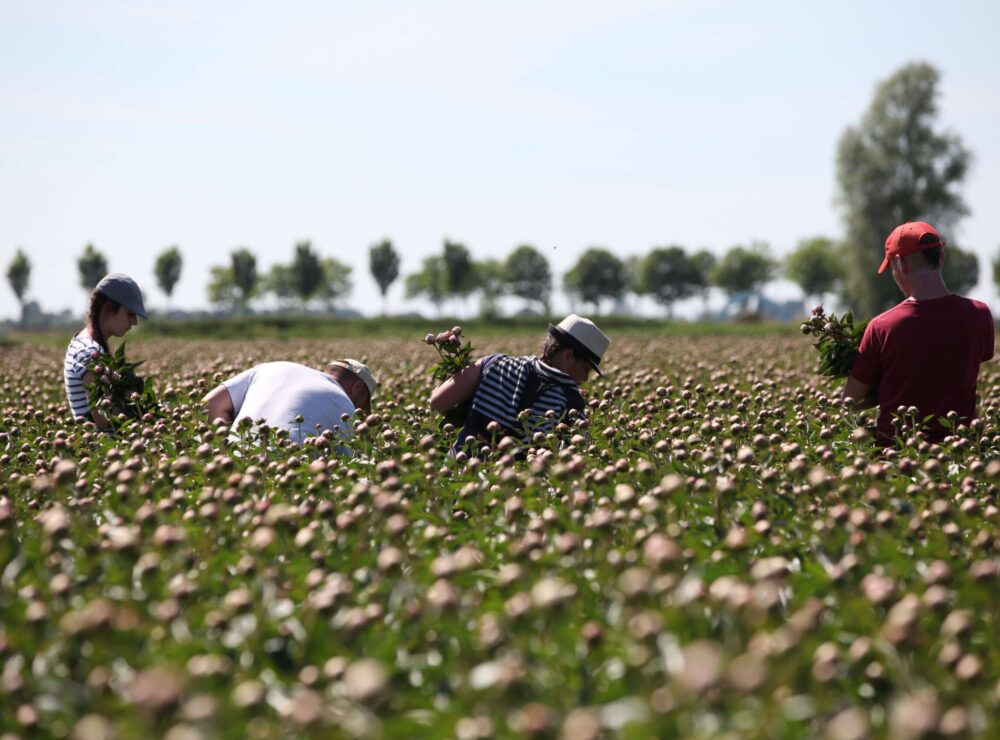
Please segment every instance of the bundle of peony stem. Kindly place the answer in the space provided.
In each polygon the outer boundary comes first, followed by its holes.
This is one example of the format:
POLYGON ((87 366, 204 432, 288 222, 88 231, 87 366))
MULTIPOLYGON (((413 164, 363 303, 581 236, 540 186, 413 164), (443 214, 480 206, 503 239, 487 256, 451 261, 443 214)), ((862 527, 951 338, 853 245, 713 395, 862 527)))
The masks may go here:
POLYGON ((853 366, 868 320, 855 324, 853 316, 849 311, 838 318, 835 314, 826 314, 821 304, 812 309, 812 316, 800 326, 803 334, 815 336, 817 340, 814 345, 820 356, 819 374, 835 378, 843 378, 848 376, 853 366))
POLYGON ((107 414, 112 419, 119 414, 123 414, 129 419, 140 419, 147 414, 157 414, 159 410, 159 402, 155 394, 151 380, 138 375, 135 370, 145 361, 131 362, 125 358, 125 343, 122 343, 112 355, 96 354, 90 366, 93 381, 87 386, 88 398, 90 406, 107 414))
MULTIPOLYGON (((451 378, 473 363, 472 355, 474 351, 470 341, 462 342, 462 326, 455 326, 449 331, 436 334, 428 333, 424 339, 427 344, 434 347, 439 355, 439 360, 432 373, 432 378, 438 382, 443 382, 451 378)), ((448 424, 459 426, 464 422, 471 406, 471 401, 466 401, 449 410, 443 415, 442 426, 448 424)))
POLYGON ((462 345, 462 326, 455 326, 449 331, 436 334, 428 333, 423 340, 437 350, 440 358, 432 374, 432 378, 438 382, 442 382, 452 377, 472 363, 473 348, 469 340, 462 345))

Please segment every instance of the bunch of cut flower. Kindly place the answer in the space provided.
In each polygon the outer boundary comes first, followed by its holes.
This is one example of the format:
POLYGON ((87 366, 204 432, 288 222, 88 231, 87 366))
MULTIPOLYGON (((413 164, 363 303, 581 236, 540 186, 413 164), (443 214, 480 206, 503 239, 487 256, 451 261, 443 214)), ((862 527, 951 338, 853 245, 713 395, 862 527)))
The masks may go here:
MULTIPOLYGON (((462 341, 462 326, 455 326, 449 331, 436 334, 428 333, 424 338, 425 343, 435 348, 439 355, 439 360, 432 371, 432 379, 437 382, 444 382, 463 370, 473 363, 473 348, 470 340, 462 341)), ((445 414, 442 424, 449 423, 457 426, 463 424, 471 406, 471 401, 467 401, 457 405, 445 414)))
POLYGON ((146 361, 130 362, 125 358, 125 345, 123 342, 114 353, 108 355, 96 354, 90 368, 93 379, 87 388, 90 407, 104 412, 114 424, 116 415, 122 414, 128 419, 140 419, 147 414, 151 413, 155 414, 159 411, 160 405, 153 388, 152 380, 143 378, 136 373, 136 369, 146 361))
POLYGON ((473 348, 469 340, 462 345, 462 326, 455 326, 449 331, 436 334, 428 333, 424 339, 425 343, 436 348, 440 358, 432 373, 432 377, 435 381, 442 382, 452 377, 472 363, 473 348))
POLYGON ((817 340, 814 345, 820 354, 819 374, 835 378, 847 377, 852 369, 868 320, 856 324, 850 311, 838 318, 835 314, 826 314, 821 304, 812 309, 812 316, 800 326, 803 334, 815 336, 817 340))

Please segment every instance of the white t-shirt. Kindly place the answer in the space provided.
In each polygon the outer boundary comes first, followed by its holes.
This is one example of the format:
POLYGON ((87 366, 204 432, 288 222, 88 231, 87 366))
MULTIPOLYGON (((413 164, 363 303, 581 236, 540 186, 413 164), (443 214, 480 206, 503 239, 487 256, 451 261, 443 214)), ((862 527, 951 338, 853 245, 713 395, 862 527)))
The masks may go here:
POLYGON ((269 427, 287 429, 294 441, 301 443, 305 438, 316 436, 326 429, 332 429, 345 439, 353 435, 354 404, 336 381, 327 374, 297 363, 281 361, 260 364, 223 382, 232 400, 234 411, 233 431, 241 419, 248 418, 255 422, 263 418, 269 427), (304 418, 301 423, 294 420, 300 415, 304 418), (342 420, 346 413, 348 420, 342 420))

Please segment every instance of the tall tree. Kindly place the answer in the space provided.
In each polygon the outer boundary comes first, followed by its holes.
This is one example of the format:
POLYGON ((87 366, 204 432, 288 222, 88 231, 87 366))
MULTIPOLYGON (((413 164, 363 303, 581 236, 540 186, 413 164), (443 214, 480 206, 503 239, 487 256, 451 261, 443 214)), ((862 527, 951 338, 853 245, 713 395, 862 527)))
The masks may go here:
POLYGON ((477 279, 474 262, 468 249, 464 244, 444 239, 442 257, 445 274, 445 285, 446 295, 460 300, 465 298, 477 288, 477 279))
POLYGON ((552 274, 548 260, 536 248, 526 243, 514 249, 508 256, 504 264, 505 278, 510 293, 530 303, 535 302, 539 303, 544 313, 549 314, 549 304, 552 286, 552 274))
POLYGON ((425 296, 436 309, 440 316, 441 310, 441 303, 446 293, 446 272, 442 256, 431 256, 424 259, 420 271, 406 276, 405 283, 405 294, 407 299, 421 296, 425 296))
POLYGON ((767 244, 762 242, 753 242, 749 248, 734 246, 716 263, 712 271, 712 282, 732 296, 739 293, 757 290, 772 278, 775 272, 776 264, 770 254, 770 250, 767 244))
POLYGON ((824 295, 833 291, 839 284, 843 277, 843 269, 840 249, 834 241, 825 237, 814 237, 800 241, 796 248, 786 257, 784 266, 786 276, 800 287, 807 298, 813 298, 821 303, 824 295))
POLYGON ((237 307, 241 310, 245 310, 257 290, 258 280, 257 262, 254 254, 246 247, 239 247, 230 254, 232 281, 237 293, 237 307))
POLYGON ((92 291, 103 277, 108 274, 108 264, 105 256, 92 245, 88 243, 85 248, 77 263, 81 287, 88 291, 92 291))
POLYGON ((324 258, 321 263, 322 281, 317 291, 317 295, 324 304, 329 312, 333 312, 336 308, 339 301, 351 293, 353 285, 351 277, 352 267, 334 258, 324 258))
POLYGON ((279 263, 273 265, 261 280, 263 292, 270 293, 276 297, 280 310, 290 310, 298 300, 298 295, 292 270, 289 265, 279 263))
POLYGON ((18 248, 15 255, 9 264, 7 271, 7 278, 20 306, 22 320, 24 319, 25 299, 25 294, 29 283, 31 268, 30 262, 28 258, 22 250, 18 248))
POLYGON ((255 256, 247 247, 240 247, 230 252, 230 265, 211 267, 211 278, 207 288, 208 297, 210 302, 224 309, 245 312, 250 301, 258 292, 258 276, 255 256))
POLYGON ((717 261, 716 257, 710 250, 702 249, 693 254, 690 259, 693 270, 693 279, 695 290, 695 295, 700 295, 703 302, 703 315, 707 315, 708 309, 709 290, 712 284, 711 276, 717 261))
POLYGON ((582 301, 594 306, 595 311, 599 310, 601 299, 618 300, 623 296, 628 283, 623 261, 604 248, 592 247, 585 251, 574 266, 564 275, 564 284, 568 292, 576 296, 582 301))
POLYGON ((369 263, 370 271, 378 286, 382 299, 382 314, 386 314, 386 298, 387 292, 392 283, 398 278, 400 269, 400 257, 394 248, 392 242, 387 238, 369 247, 369 263))
POLYGON ((304 307, 320 288, 324 276, 320 259, 313 249, 310 241, 306 240, 295 244, 295 251, 291 265, 291 276, 295 293, 304 307))
POLYGON ((625 278, 625 287, 622 297, 617 300, 616 313, 621 309, 627 313, 640 314, 642 297, 648 294, 641 280, 642 257, 638 255, 630 255, 622 261, 625 278), (635 298, 635 307, 628 307, 627 297, 631 293, 635 298))
POLYGON ((494 258, 481 261, 477 261, 474 266, 479 292, 481 297, 480 304, 480 317, 486 319, 498 318, 500 315, 499 300, 507 290, 507 285, 505 264, 494 258))
POLYGON ((865 315, 875 314, 893 304, 899 294, 890 276, 876 274, 876 269, 884 255, 884 241, 894 227, 902 223, 917 220, 930 222, 942 233, 949 231, 968 210, 958 190, 968 170, 971 155, 955 134, 935 131, 939 74, 933 66, 920 62, 906 65, 877 86, 873 101, 858 126, 848 128, 840 138, 837 154, 837 177, 846 226, 844 298, 855 310, 865 315))
POLYGON ((1000 248, 998 248, 998 253, 992 262, 992 273, 994 285, 1000 290, 1000 248))
POLYGON ((210 303, 224 310, 230 310, 239 309, 241 305, 240 292, 235 283, 232 267, 228 266, 212 266, 210 270, 210 280, 206 287, 207 296, 210 303))
POLYGON ((638 282, 641 294, 649 295, 666 309, 668 316, 672 314, 672 307, 675 302, 695 295, 699 288, 700 272, 697 265, 681 246, 673 245, 653 249, 640 261, 638 282))
POLYGON ((154 267, 155 276, 159 287, 166 295, 169 302, 173 290, 180 277, 183 263, 183 259, 178 247, 174 245, 166 249, 158 255, 154 267))
POLYGON ((945 282, 949 289, 960 294, 964 294, 976 286, 979 280, 979 260, 976 254, 949 243, 945 248, 944 263, 942 269, 942 274, 945 282))

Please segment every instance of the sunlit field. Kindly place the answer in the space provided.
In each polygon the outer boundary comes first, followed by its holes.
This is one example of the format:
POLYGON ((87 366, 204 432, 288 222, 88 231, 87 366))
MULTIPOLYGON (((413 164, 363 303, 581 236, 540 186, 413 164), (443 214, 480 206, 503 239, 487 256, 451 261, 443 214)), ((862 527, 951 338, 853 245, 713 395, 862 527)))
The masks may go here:
MULTIPOLYGON (((982 421, 933 446, 901 427, 902 447, 883 454, 873 443, 874 414, 843 410, 837 384, 814 375, 817 359, 808 338, 793 335, 686 337, 631 333, 615 340, 605 359, 606 374, 585 387, 592 416, 520 444, 509 438, 457 458, 447 455, 451 437, 427 408, 435 353, 419 339, 239 341, 140 338, 128 348, 155 382, 164 412, 110 437, 70 420, 62 384, 62 346, 35 344, 0 348, 0 728, 13 737, 278 737, 709 736, 846 738, 1000 733, 1000 574, 997 496, 1000 376, 991 364, 980 375, 982 421), (382 385, 371 416, 358 425, 355 460, 337 458, 325 438, 293 448, 278 435, 237 441, 205 419, 196 402, 219 381, 257 362, 284 358, 318 367, 344 355, 368 360, 382 385)), ((535 352, 542 332, 476 342, 477 351, 535 352)))

